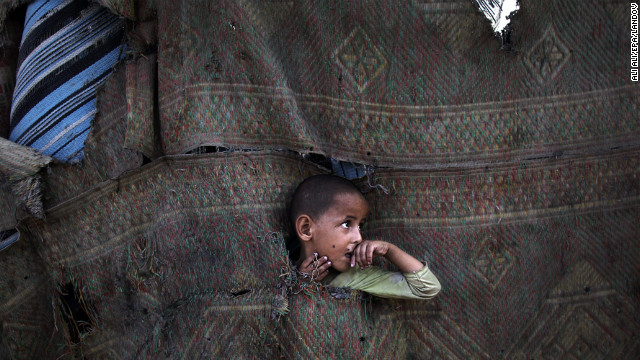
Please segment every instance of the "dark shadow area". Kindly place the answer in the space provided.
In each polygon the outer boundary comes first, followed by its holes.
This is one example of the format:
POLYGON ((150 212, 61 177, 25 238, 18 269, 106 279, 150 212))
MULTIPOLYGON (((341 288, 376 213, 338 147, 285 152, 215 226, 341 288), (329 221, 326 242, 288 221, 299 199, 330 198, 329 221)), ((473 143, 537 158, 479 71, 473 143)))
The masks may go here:
POLYGON ((59 288, 59 294, 60 308, 62 315, 63 321, 67 324, 69 336, 69 340, 74 344, 79 343, 83 337, 90 333, 93 329, 93 323, 86 309, 87 309, 86 299, 83 298, 73 284, 69 282, 59 288))

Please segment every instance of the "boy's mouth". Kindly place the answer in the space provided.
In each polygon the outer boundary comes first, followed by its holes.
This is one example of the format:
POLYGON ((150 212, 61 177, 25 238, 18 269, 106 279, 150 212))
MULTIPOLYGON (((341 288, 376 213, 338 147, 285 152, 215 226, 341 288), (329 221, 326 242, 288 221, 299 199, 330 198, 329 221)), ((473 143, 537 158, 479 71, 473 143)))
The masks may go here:
POLYGON ((352 256, 352 252, 347 252, 345 255, 346 258, 351 259, 352 256))

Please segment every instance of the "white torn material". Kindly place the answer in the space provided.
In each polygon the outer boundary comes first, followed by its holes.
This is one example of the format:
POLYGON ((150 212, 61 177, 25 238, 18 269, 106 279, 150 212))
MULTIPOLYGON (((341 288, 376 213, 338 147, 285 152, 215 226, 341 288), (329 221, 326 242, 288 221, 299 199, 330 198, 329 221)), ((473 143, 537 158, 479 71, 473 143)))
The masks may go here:
POLYGON ((502 31, 510 21, 507 17, 513 12, 519 9, 519 5, 517 0, 474 0, 478 5, 480 9, 491 22, 493 30, 501 35, 502 31))

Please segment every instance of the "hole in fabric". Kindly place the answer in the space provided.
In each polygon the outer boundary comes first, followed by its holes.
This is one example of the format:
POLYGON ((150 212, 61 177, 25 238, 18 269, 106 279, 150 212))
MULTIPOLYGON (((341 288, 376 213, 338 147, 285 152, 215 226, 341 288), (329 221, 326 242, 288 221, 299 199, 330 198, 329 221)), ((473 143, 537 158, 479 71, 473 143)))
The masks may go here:
POLYGON ((337 175, 344 177, 348 179, 355 179, 363 177, 366 175, 366 169, 365 165, 356 163, 341 161, 335 159, 331 159, 332 166, 333 172, 337 175))
POLYGON ((501 35, 503 30, 510 24, 510 19, 519 8, 518 0, 474 0, 483 14, 488 18, 496 35, 501 35))
POLYGON ((251 289, 243 289, 236 292, 231 292, 231 295, 234 296, 234 297, 243 295, 248 293, 251 292, 251 289))
POLYGON ((331 160, 325 156, 317 153, 308 153, 303 156, 306 160, 310 161, 327 169, 331 169, 331 160))
POLYGON ((247 52, 245 51, 241 51, 238 55, 240 59, 240 60, 245 61, 250 61, 252 60, 252 56, 247 52))
POLYGON ((85 308, 87 308, 84 297, 80 296, 79 293, 72 283, 68 283, 59 289, 59 297, 63 321, 67 324, 70 336, 71 343, 79 343, 85 335, 91 332, 93 328, 93 325, 90 317, 85 308))
POLYGON ((186 154, 196 154, 194 155, 209 153, 227 152, 229 149, 225 147, 215 146, 200 146, 190 151, 186 152, 186 154))

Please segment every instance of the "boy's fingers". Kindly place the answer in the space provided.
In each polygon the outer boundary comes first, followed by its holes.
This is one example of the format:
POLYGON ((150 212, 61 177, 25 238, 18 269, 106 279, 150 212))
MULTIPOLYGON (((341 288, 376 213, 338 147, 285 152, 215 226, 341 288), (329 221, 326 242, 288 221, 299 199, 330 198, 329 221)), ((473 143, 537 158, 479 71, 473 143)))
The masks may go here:
POLYGON ((330 268, 332 263, 328 259, 327 257, 320 257, 317 262, 310 264, 309 273, 313 274, 313 280, 319 281, 323 279, 328 273, 329 268, 330 268))
POLYGON ((329 262, 327 257, 325 256, 323 256, 318 259, 317 263, 311 265, 318 268, 319 269, 325 266, 327 262, 329 262))
POLYGON ((299 271, 306 274, 311 275, 315 280, 319 280, 325 277, 328 270, 331 266, 331 263, 326 256, 323 256, 318 258, 316 253, 310 257, 304 260, 301 264, 299 271))
POLYGON ((321 280, 327 276, 329 272, 330 262, 326 262, 329 264, 325 269, 326 264, 324 265, 322 266, 324 267, 319 268, 319 273, 317 277, 315 279, 316 281, 320 281, 321 280))
POLYGON ((360 258, 361 244, 354 249, 352 256, 352 262, 355 264, 361 265, 360 258))
POLYGON ((316 255, 315 254, 307 258, 301 263, 300 268, 300 269, 304 269, 310 266, 315 259, 316 255))
POLYGON ((369 266, 372 264, 373 256, 375 248, 374 246, 370 246, 367 250, 366 255, 367 266, 369 266))
POLYGON ((357 261, 360 267, 360 268, 364 268, 367 266, 366 259, 366 255, 367 249, 368 247, 366 243, 363 243, 356 249, 358 253, 357 254, 357 261))
POLYGON ((359 244, 353 249, 351 259, 350 264, 352 268, 355 267, 356 264, 358 259, 358 252, 361 244, 359 244))
POLYGON ((332 264, 331 261, 326 261, 325 263, 318 267, 318 271, 322 274, 327 271, 328 271, 332 264))

